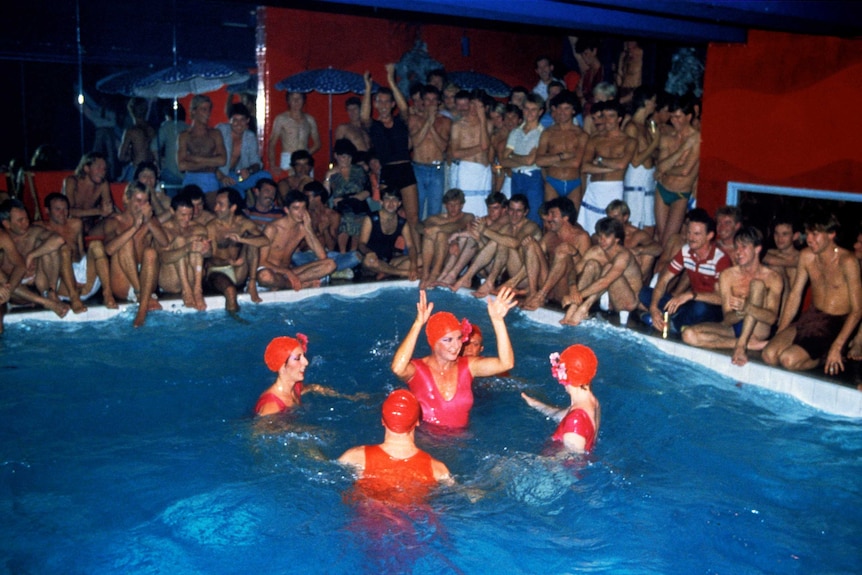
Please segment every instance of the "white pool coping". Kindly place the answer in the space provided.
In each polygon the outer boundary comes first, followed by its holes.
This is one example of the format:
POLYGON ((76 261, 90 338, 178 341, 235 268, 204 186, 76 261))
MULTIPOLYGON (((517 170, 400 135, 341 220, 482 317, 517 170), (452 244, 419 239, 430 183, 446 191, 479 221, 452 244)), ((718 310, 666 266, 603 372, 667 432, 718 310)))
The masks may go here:
MULTIPOLYGON (((853 418, 862 418, 862 392, 852 388, 781 369, 769 367, 759 362, 751 362, 741 367, 732 365, 727 355, 696 348, 675 341, 646 336, 635 331, 620 327, 614 327, 670 355, 696 363, 741 383, 759 386, 776 392, 788 394, 815 408, 831 414, 853 418)), ((374 282, 336 285, 293 291, 261 292, 264 303, 295 302, 322 294, 353 296, 365 295, 388 287, 415 287, 418 282, 400 281, 374 282)), ((49 311, 37 311, 7 314, 4 323, 8 325, 29 320, 71 322, 101 321, 113 318, 129 310, 135 311, 138 304, 122 304, 116 311, 97 305, 82 314, 69 313, 64 319, 49 311)), ((534 311, 524 311, 527 317, 544 324, 556 326, 563 316, 561 312, 545 308, 534 311)), ((181 300, 169 300, 161 302, 165 310, 174 313, 197 313, 193 309, 183 308, 181 300)), ((219 309, 224 307, 224 299, 219 296, 210 296, 206 298, 208 309, 219 309)), ((240 306, 253 305, 246 293, 239 296, 240 306)))

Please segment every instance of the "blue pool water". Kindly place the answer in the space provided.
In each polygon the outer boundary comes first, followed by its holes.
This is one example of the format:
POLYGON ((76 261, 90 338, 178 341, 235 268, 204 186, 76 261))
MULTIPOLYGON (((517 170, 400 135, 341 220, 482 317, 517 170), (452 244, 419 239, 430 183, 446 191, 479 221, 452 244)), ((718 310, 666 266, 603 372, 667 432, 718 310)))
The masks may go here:
MULTIPOLYGON (((516 310, 507 317, 518 361, 510 377, 478 381, 470 431, 452 438, 418 433, 418 444, 449 465, 462 487, 441 492, 428 507, 407 516, 369 518, 342 500, 352 481, 341 467, 329 461, 354 444, 380 442, 379 405, 398 383, 387 367, 415 314, 416 290, 386 288, 358 299, 326 295, 292 304, 245 305, 239 322, 216 310, 200 314, 152 313, 143 329, 131 330, 129 317, 81 325, 24 323, 9 325, 0 342, 0 573, 228 574, 265 572, 334 573, 655 573, 859 573, 862 569, 858 540, 862 529, 862 423, 817 412, 789 397, 736 383, 647 347, 633 335, 594 321, 572 329, 537 324, 516 310), (563 463, 539 456, 555 426, 520 401, 521 389, 560 405, 566 397, 549 375, 547 356, 575 341, 594 346, 600 361, 595 390, 603 405, 603 420, 595 454, 563 463), (360 402, 306 395, 300 412, 268 422, 254 421, 250 411, 259 393, 273 381, 261 358, 270 338, 299 331, 310 338, 308 381, 372 396, 360 402), (485 495, 473 504, 463 492, 466 486, 485 495)), ((428 300, 482 326, 488 354, 496 350, 483 303, 436 289, 428 300)), ((423 338, 417 353, 428 352, 423 338)))

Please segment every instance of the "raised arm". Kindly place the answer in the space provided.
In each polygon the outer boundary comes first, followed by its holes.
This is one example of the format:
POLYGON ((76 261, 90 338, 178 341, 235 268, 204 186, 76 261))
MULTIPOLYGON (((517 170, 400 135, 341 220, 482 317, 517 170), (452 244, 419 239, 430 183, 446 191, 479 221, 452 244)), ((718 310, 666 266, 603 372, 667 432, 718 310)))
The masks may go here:
POLYGON ((387 81, 393 92, 396 103, 402 118, 406 121, 409 112, 409 108, 405 98, 398 87, 395 77, 395 63, 389 63, 385 65, 387 76, 387 81))
POLYGON ((495 333, 498 353, 498 357, 476 357, 470 358, 470 371, 474 377, 483 377, 495 375, 510 370, 515 364, 514 353, 504 319, 509 310, 517 305, 513 290, 508 287, 501 287, 495 300, 488 296, 488 313, 495 333))
POLYGON ((420 300, 417 304, 417 314, 414 322, 395 354, 391 366, 391 370, 401 381, 407 381, 415 374, 415 367, 411 362, 417 341, 423 326, 429 318, 434 307, 433 303, 428 304, 425 290, 420 290, 420 300))

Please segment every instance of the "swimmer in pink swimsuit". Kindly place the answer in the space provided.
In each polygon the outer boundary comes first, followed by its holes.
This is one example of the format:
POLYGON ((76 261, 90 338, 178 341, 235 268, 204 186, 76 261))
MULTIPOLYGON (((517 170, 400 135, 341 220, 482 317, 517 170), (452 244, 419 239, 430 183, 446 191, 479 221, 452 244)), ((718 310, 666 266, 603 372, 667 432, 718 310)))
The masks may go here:
POLYGON ((569 408, 557 408, 537 400, 522 392, 521 396, 528 404, 548 417, 560 422, 551 439, 561 442, 568 452, 591 452, 594 445, 598 430, 600 418, 600 404, 592 392, 591 383, 597 371, 597 358, 591 349, 583 345, 577 344, 569 347, 561 353, 555 353, 550 356, 552 374, 559 383, 564 386, 570 397, 571 402, 569 408))
POLYGON ((367 398, 367 394, 344 395, 326 387, 317 384, 303 385, 305 370, 309 363, 306 354, 308 340, 304 334, 298 333, 295 338, 283 336, 274 338, 265 349, 264 360, 269 369, 278 374, 276 382, 261 394, 254 408, 255 414, 259 416, 270 415, 293 409, 301 404, 302 393, 313 392, 334 397, 342 397, 353 400, 367 398))
POLYGON ((421 405, 423 421, 446 427, 459 428, 465 427, 469 421, 469 413, 473 403, 472 384, 473 377, 485 377, 497 375, 514 367, 514 354, 504 319, 509 310, 516 305, 513 292, 508 288, 502 288, 496 298, 488 298, 487 310, 495 333, 498 353, 498 357, 460 357, 462 343, 468 339, 473 327, 465 320, 459 322, 455 316, 448 312, 439 312, 432 315, 433 303, 427 303, 425 290, 420 290, 420 300, 417 306, 417 315, 408 333, 396 352, 391 365, 392 372, 401 380, 407 383, 421 405), (420 359, 412 359, 416 344, 423 325, 432 354, 420 359))

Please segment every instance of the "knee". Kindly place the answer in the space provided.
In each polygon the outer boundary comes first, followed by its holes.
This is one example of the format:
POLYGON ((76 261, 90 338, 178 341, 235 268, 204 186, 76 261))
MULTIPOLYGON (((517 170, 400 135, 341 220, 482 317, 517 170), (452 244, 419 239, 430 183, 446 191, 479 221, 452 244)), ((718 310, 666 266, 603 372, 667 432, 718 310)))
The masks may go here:
POLYGON ((773 345, 768 345, 762 350, 761 359, 768 365, 773 366, 777 366, 779 358, 779 353, 773 345))
POLYGON ((695 347, 699 347, 700 340, 698 331, 696 326, 691 326, 683 329, 681 334, 681 338, 683 342, 691 346, 695 347))

